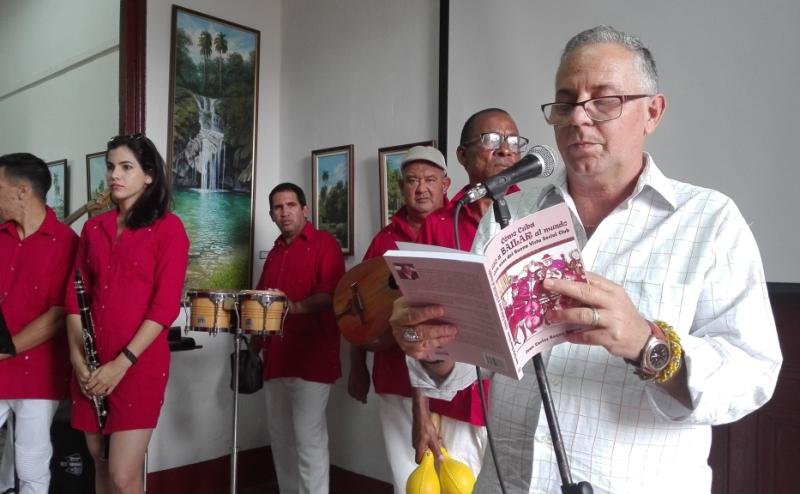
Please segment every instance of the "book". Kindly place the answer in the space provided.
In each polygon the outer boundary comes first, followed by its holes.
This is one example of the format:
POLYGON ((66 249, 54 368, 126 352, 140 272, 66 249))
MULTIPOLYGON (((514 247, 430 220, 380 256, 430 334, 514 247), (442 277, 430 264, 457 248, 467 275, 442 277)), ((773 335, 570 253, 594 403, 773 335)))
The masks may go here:
POLYGON ((441 305, 445 307, 445 316, 439 321, 455 325, 459 332, 453 342, 430 351, 429 359, 448 358, 475 365, 518 379, 522 377, 522 368, 531 357, 565 340, 567 331, 573 329, 563 324, 549 324, 547 318, 548 311, 577 306, 575 301, 544 289, 542 283, 545 278, 564 278, 586 283, 585 271, 569 209, 562 203, 518 219, 502 230, 487 243, 483 255, 434 246, 410 243, 398 243, 398 249, 386 252, 384 257, 403 295, 411 305, 441 305))

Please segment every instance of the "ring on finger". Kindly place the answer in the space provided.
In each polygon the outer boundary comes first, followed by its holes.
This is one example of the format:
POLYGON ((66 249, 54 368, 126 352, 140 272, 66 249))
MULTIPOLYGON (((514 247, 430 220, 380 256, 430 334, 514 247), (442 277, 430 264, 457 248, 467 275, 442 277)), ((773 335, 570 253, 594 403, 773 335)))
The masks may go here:
POLYGON ((599 326, 600 322, 600 317, 598 309, 593 307, 592 309, 591 307, 592 313, 592 315, 591 326, 595 327, 599 326))
POLYGON ((422 341, 421 335, 417 332, 416 328, 408 326, 410 327, 404 327, 403 331, 402 336, 405 341, 412 343, 416 343, 422 341))

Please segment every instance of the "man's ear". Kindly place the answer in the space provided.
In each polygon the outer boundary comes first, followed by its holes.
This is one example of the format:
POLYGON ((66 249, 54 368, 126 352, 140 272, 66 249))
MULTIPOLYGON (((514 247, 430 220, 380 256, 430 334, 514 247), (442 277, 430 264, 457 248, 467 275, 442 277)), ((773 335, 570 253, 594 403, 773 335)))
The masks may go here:
POLYGON ((451 179, 447 176, 442 177, 443 191, 446 193, 448 190, 451 184, 451 179))
POLYGON ((466 166, 467 161, 466 157, 467 149, 463 146, 459 145, 457 148, 456 152, 456 156, 459 162, 465 169, 466 170, 467 168, 467 164, 466 166))
POLYGON ((653 133, 659 124, 664 114, 666 107, 666 101, 664 95, 659 93, 652 97, 647 109, 648 117, 645 127, 645 136, 653 133))

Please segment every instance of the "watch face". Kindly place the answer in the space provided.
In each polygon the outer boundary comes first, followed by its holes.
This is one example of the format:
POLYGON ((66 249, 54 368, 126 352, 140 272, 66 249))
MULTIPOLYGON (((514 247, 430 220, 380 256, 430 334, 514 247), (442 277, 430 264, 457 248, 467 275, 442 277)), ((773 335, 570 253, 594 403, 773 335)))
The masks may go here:
POLYGON ((649 366, 656 371, 662 371, 667 365, 670 358, 670 348, 668 344, 664 342, 660 342, 653 346, 648 353, 647 358, 649 366))

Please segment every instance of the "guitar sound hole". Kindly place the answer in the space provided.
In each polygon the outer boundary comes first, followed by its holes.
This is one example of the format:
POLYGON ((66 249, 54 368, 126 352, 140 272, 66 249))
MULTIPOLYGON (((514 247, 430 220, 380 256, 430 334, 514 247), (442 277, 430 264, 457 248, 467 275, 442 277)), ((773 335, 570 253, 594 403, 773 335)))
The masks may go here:
POLYGON ((388 285, 391 289, 396 290, 399 288, 393 276, 391 274, 388 279, 388 285))

